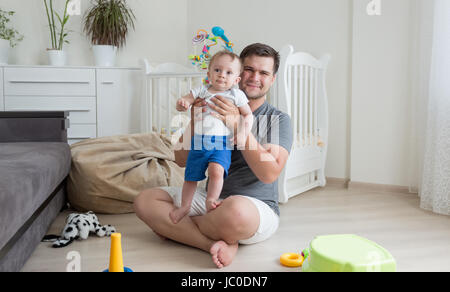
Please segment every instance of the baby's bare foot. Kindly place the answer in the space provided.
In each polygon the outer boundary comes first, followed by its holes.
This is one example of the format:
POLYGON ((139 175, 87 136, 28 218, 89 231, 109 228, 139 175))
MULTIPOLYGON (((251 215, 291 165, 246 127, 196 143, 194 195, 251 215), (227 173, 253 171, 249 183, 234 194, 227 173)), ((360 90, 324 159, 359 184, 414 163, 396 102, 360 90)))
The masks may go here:
POLYGON ((179 223, 189 212, 190 208, 189 206, 187 207, 183 207, 177 208, 173 210, 169 213, 169 216, 173 223, 175 224, 179 223))

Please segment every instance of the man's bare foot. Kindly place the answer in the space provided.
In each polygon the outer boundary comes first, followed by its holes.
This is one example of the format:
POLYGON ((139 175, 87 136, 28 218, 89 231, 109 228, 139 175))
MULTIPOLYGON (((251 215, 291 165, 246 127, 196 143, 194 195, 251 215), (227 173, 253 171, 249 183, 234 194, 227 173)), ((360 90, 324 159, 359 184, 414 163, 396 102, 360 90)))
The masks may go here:
POLYGON ((173 223, 176 224, 189 213, 190 209, 190 206, 186 206, 188 207, 183 207, 177 208, 173 210, 169 213, 169 216, 173 223))
POLYGON ((210 254, 212 255, 212 259, 213 261, 219 269, 229 265, 231 264, 238 250, 238 243, 232 245, 228 245, 225 241, 219 241, 212 245, 212 246, 210 250, 210 254))

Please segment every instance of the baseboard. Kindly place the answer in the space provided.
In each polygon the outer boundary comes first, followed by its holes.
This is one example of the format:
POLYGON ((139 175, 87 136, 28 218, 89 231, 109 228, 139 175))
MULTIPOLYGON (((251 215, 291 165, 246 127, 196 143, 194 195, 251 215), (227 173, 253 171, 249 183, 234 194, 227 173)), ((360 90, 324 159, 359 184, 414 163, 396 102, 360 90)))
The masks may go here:
POLYGON ((415 192, 410 192, 409 187, 405 186, 386 185, 380 184, 369 183, 359 182, 355 182, 348 179, 340 178, 326 177, 327 186, 347 189, 352 190, 369 191, 373 191, 387 193, 404 193, 409 194, 415 192))
POLYGON ((349 179, 339 178, 327 177, 326 180, 327 186, 337 187, 342 188, 348 188, 349 179))
POLYGON ((349 181, 348 184, 348 189, 351 190, 372 191, 387 193, 402 193, 409 194, 411 193, 408 186, 403 186, 388 185, 369 183, 357 182, 349 181))

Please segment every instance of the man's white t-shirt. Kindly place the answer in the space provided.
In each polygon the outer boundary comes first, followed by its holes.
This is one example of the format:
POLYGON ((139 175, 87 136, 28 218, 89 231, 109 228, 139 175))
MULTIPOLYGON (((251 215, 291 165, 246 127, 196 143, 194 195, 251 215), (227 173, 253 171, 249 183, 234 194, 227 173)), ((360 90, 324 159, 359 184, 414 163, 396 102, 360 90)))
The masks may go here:
MULTIPOLYGON (((196 135, 222 136, 226 136, 230 135, 230 131, 221 120, 210 114, 213 112, 217 112, 207 106, 206 111, 203 115, 203 120, 200 122, 195 122, 194 131, 196 135)), ((241 107, 247 105, 248 101, 247 97, 244 92, 237 88, 232 88, 227 91, 219 93, 210 93, 207 89, 211 86, 203 86, 196 88, 192 89, 191 92, 195 99, 200 98, 205 99, 206 102, 210 104, 214 104, 211 100, 214 96, 219 95, 232 101, 237 107, 241 107)))

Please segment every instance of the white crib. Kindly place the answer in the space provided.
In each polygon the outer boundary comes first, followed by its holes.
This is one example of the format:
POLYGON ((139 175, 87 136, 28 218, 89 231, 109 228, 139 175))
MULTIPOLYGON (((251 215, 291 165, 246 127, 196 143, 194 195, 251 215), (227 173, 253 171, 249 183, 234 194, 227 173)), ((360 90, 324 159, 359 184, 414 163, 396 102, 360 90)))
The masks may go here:
POLYGON ((293 129, 293 144, 287 164, 279 178, 279 203, 286 203, 290 198, 319 186, 325 186, 326 182, 325 173, 328 139, 328 103, 325 83, 327 68, 330 59, 330 55, 325 55, 319 60, 309 54, 301 52, 294 53, 292 45, 287 45, 280 52, 281 62, 277 80, 271 91, 269 98, 270 102, 282 111, 290 115, 293 129))
MULTIPOLYGON (((325 84, 326 70, 330 57, 327 55, 318 60, 306 53, 293 53, 293 47, 289 45, 280 51, 281 61, 278 77, 268 97, 270 103, 291 116, 294 141, 288 162, 279 179, 279 203, 286 203, 289 198, 326 183, 324 171, 327 151, 328 137, 328 105, 325 84)), ((206 75, 206 72, 193 72, 193 69, 172 63, 168 63, 153 67, 149 65, 148 60, 143 61, 145 78, 142 102, 142 132, 155 131, 164 134, 174 142, 176 142, 189 122, 189 113, 178 113, 175 109, 176 100, 183 95, 188 93, 192 87, 199 86, 206 75)))

